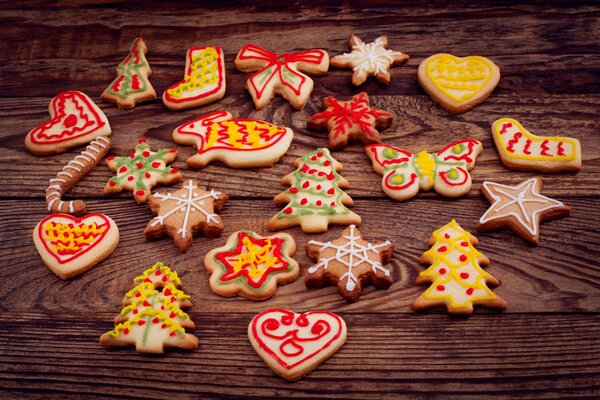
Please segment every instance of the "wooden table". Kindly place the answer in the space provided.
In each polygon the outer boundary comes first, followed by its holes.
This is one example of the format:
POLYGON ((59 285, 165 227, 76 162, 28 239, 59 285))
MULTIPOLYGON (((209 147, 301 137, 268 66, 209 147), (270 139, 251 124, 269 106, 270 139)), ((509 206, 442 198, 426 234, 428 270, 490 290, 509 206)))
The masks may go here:
MULTIPOLYGON (((126 2, 104 2, 93 5, 71 0, 38 6, 32 2, 3 3, 0 12, 0 99, 2 162, 0 212, 0 252, 4 260, 0 273, 0 389, 2 398, 240 398, 365 399, 600 398, 600 248, 598 244, 600 193, 600 8, 598 4, 573 6, 554 4, 459 5, 461 1, 429 7, 385 5, 362 10, 349 6, 254 6, 250 4, 224 8, 183 5, 162 9, 126 2), (334 153, 352 187, 346 192, 356 201, 353 210, 363 217, 363 231, 370 239, 392 239, 397 245, 392 264, 395 282, 387 292, 367 288, 359 301, 348 305, 332 287, 307 291, 302 279, 279 289, 274 297, 264 303, 213 295, 201 259, 209 249, 222 245, 229 234, 244 227, 266 234, 265 221, 280 210, 271 199, 283 189, 278 180, 293 169, 292 160, 328 141, 325 134, 305 130, 306 119, 319 110, 323 95, 348 96, 365 90, 377 107, 397 114, 394 125, 382 133, 383 141, 413 150, 434 150, 460 137, 479 138, 485 147, 473 172, 474 184, 467 197, 449 201, 433 193, 420 193, 415 199, 400 203, 386 197, 359 144, 334 153), (215 164, 201 170, 189 170, 184 162, 195 150, 179 145, 176 164, 185 175, 231 196, 221 214, 226 227, 222 238, 197 238, 189 252, 181 254, 170 239, 146 241, 141 233, 152 215, 147 206, 134 203, 130 193, 105 199, 100 192, 112 173, 103 164, 77 185, 72 197, 86 199, 90 210, 106 213, 118 223, 122 242, 109 258, 85 274, 64 282, 44 267, 31 241, 32 228, 47 214, 43 196, 48 180, 81 149, 50 157, 33 157, 22 144, 28 130, 47 119, 47 105, 54 94, 71 89, 84 91, 102 106, 113 128, 113 155, 128 154, 141 136, 157 148, 174 146, 170 133, 179 124, 212 110, 227 109, 236 116, 257 118, 293 128, 296 136, 290 150, 275 167, 243 171, 215 164), (543 175, 543 193, 572 207, 572 217, 542 224, 541 245, 532 247, 509 231, 481 234, 478 248, 492 260, 488 271, 503 281, 495 291, 510 303, 502 314, 479 309, 469 318, 450 318, 441 310, 418 314, 410 310, 410 304, 425 288, 413 284, 422 267, 416 263, 432 231, 454 218, 471 233, 488 204, 479 191, 484 179, 514 184, 536 174, 506 170, 501 164, 489 133, 492 121, 503 116, 516 117, 535 133, 577 136, 583 147, 583 169, 578 174, 543 175), (345 51, 351 32, 370 40, 387 33, 391 47, 411 55, 409 64, 394 69, 391 85, 383 87, 371 79, 359 89, 350 85, 350 71, 334 70, 315 80, 315 90, 305 110, 296 111, 280 97, 258 112, 244 88, 247 75, 234 69, 234 56, 249 41, 280 52, 323 47, 333 56, 345 51), (100 334, 112 328, 112 319, 120 310, 120 298, 132 285, 132 278, 159 260, 178 270, 195 304, 191 312, 201 344, 197 352, 173 352, 161 357, 140 356, 132 349, 106 350, 97 345, 100 334), (142 35, 149 47, 148 58, 154 72, 151 80, 158 93, 181 78, 187 47, 214 43, 224 48, 227 68, 227 95, 222 101, 199 109, 171 113, 158 99, 126 112, 98 99, 135 36, 142 35), (312 374, 293 384, 274 376, 252 350, 245 332, 253 314, 272 306, 300 310, 325 309, 341 314, 349 327, 347 344, 312 374), (416 82, 419 61, 436 52, 485 55, 501 66, 502 80, 488 101, 463 115, 451 116, 432 101, 416 82)), ((334 239, 343 229, 335 226, 324 235, 306 235, 298 228, 287 230, 302 248, 309 239, 334 239)), ((301 249, 296 255, 304 275, 311 263, 301 249)))

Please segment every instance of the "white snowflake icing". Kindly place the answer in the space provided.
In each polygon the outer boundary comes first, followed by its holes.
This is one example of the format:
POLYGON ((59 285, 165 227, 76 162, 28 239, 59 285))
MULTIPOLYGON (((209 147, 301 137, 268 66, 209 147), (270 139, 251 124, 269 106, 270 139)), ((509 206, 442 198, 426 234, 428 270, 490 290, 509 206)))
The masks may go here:
POLYGON ((211 190, 209 194, 201 195, 193 190, 198 188, 198 186, 192 184, 192 181, 188 181, 186 185, 182 188, 188 189, 188 192, 181 195, 181 198, 170 193, 163 194, 159 193, 154 194, 154 197, 158 198, 162 201, 173 200, 177 201, 175 208, 161 216, 157 216, 150 226, 154 226, 162 224, 164 220, 173 214, 179 211, 185 213, 184 221, 181 228, 178 232, 182 238, 186 238, 187 227, 190 213, 198 211, 206 216, 207 223, 218 223, 217 214, 211 214, 202 208, 205 204, 204 199, 212 197, 214 199, 218 199, 218 196, 222 193, 211 190))
POLYGON ((394 60, 393 56, 401 54, 400 52, 389 50, 384 47, 381 38, 377 38, 374 42, 369 43, 359 42, 355 39, 351 53, 346 53, 337 57, 351 60, 356 63, 355 67, 353 69, 354 71, 365 72, 370 72, 374 74, 385 73, 394 60))
POLYGON ((355 225, 349 225, 350 234, 342 237, 349 241, 341 246, 335 245, 331 242, 325 243, 311 240, 309 244, 321 246, 320 251, 330 248, 336 249, 336 254, 328 258, 321 258, 317 264, 309 268, 308 273, 314 273, 321 267, 326 271, 330 261, 334 260, 346 266, 349 270, 341 276, 339 280, 347 279, 346 286, 346 290, 352 291, 356 288, 357 278, 353 272, 353 268, 365 263, 370 264, 373 272, 382 271, 385 276, 390 276, 390 271, 382 266, 381 262, 375 261, 369 259, 369 251, 380 253, 377 249, 392 244, 388 241, 374 246, 370 243, 365 246, 357 242, 361 239, 360 233, 355 237, 355 225))

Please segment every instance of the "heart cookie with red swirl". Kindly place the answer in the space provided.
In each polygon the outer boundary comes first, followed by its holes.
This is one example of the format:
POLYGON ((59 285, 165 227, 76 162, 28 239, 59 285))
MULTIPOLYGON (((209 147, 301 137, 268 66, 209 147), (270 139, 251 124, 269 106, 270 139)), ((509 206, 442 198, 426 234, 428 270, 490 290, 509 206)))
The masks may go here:
POLYGON ((248 327, 248 333, 249 339, 254 349, 272 371, 286 380, 291 381, 297 380, 309 373, 336 352, 346 341, 347 330, 344 320, 335 314, 324 311, 312 311, 301 314, 282 309, 268 309, 255 316, 248 327))
POLYGON ((108 136, 112 133, 107 117, 97 105, 84 93, 77 91, 66 91, 53 98, 49 106, 49 112, 51 119, 41 124, 29 132, 25 139, 25 144, 29 152, 38 156, 43 156, 61 153, 71 148, 88 143, 99 136, 108 136))

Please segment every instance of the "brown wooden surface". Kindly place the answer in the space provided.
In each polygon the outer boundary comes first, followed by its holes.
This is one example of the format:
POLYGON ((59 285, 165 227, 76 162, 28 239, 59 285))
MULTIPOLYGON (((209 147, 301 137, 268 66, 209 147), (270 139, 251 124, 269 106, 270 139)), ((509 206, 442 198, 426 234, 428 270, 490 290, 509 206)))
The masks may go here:
MULTIPOLYGON (((598 244, 600 199, 600 6, 596 4, 466 4, 437 2, 430 6, 380 4, 376 6, 361 4, 325 7, 300 2, 292 6, 243 4, 221 8, 175 3, 168 8, 117 1, 83 5, 77 1, 38 3, 26 1, 0 3, 0 144, 1 148, 0 253, 4 261, 0 273, 0 398, 242 398, 365 399, 600 398, 600 248, 598 244), (326 135, 305 130, 305 120, 319 109, 323 95, 349 96, 362 90, 369 92, 375 105, 398 115, 392 127, 382 133, 383 141, 413 150, 434 150, 455 139, 473 137, 483 141, 484 149, 472 173, 475 184, 466 198, 446 201, 433 193, 421 193, 409 202, 397 203, 382 195, 380 180, 358 144, 334 153, 351 185, 349 191, 368 238, 394 240, 397 244, 392 264, 395 282, 387 292, 366 288, 359 302, 349 305, 331 287, 308 291, 301 280, 280 288, 272 299, 263 302, 220 298, 211 292, 201 259, 210 248, 222 245, 229 234, 243 227, 267 234, 264 222, 280 209, 272 204, 272 197, 284 189, 278 180, 293 169, 291 160, 327 142, 326 135), (112 256, 82 276, 63 282, 42 265, 31 240, 32 228, 46 214, 43 196, 47 183, 79 150, 41 159, 28 154, 22 141, 28 130, 47 119, 47 104, 54 95, 67 89, 82 90, 95 99, 109 117, 113 131, 113 154, 129 154, 139 136, 148 138, 153 148, 176 146, 180 154, 175 164, 184 174, 231 196, 221 215, 226 226, 222 239, 197 238, 189 252, 182 255, 169 239, 147 242, 141 233, 152 215, 146 205, 137 205, 129 194, 106 199, 99 193, 111 174, 103 164, 76 186, 73 196, 87 199, 89 209, 111 215, 121 230, 121 242, 112 256), (413 284, 422 267, 416 263, 432 231, 454 218, 471 232, 488 205, 478 191, 483 180, 514 183, 536 174, 504 170, 489 135, 490 124, 502 115, 516 118, 534 133, 575 136, 582 142, 584 167, 580 173, 543 176, 543 193, 572 206, 572 217, 542 224, 540 246, 532 247, 508 231, 479 234, 480 248, 492 261, 488 270, 503 282, 495 291, 507 300, 510 307, 502 314, 479 309, 469 319, 449 317, 439 310, 416 315, 409 305, 424 289, 413 284), (370 80, 359 89, 350 85, 351 72, 334 70, 316 80, 312 99, 303 111, 295 111, 279 97, 258 113, 244 89, 247 75, 236 71, 232 61, 242 45, 252 42, 280 52, 316 47, 335 55, 345 51, 350 32, 369 40, 387 33, 391 48, 411 54, 409 64, 394 69, 389 88, 370 80), (124 292, 132 286, 132 278, 157 261, 163 261, 179 272, 194 304, 191 314, 201 346, 192 353, 173 351, 162 357, 145 357, 132 350, 103 350, 97 343, 99 335, 110 328, 124 292), (148 58, 154 73, 151 79, 158 93, 181 78, 186 48, 196 45, 215 44, 224 47, 227 65, 227 96, 220 102, 196 110, 169 112, 158 99, 126 112, 98 99, 135 35, 142 35, 149 47, 148 58), (271 374, 249 345, 245 330, 254 313, 270 307, 284 307, 299 311, 324 308, 341 314, 348 323, 347 345, 314 372, 296 383, 288 383, 271 374), (172 128, 189 119, 223 107, 236 116, 255 117, 293 128, 296 135, 290 150, 274 168, 241 171, 214 164, 202 170, 188 171, 184 162, 195 150, 171 143, 172 128), (502 68, 502 80, 488 101, 461 116, 451 116, 431 101, 416 82, 418 62, 436 52, 451 52, 457 55, 480 54, 491 58, 502 68)), ((334 239, 343 228, 337 227, 322 235, 305 235, 297 228, 289 229, 301 249, 309 239, 334 239)), ((301 250, 296 257, 304 274, 311 262, 301 250)))

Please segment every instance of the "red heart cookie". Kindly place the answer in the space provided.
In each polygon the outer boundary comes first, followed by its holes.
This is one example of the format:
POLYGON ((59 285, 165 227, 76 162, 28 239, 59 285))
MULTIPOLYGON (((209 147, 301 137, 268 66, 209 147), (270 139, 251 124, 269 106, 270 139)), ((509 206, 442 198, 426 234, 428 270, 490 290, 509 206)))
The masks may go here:
POLYGON ((27 149, 34 155, 46 155, 64 152, 68 149, 89 142, 99 136, 107 136, 111 135, 111 129, 107 118, 97 105, 84 93, 76 91, 70 91, 61 93, 52 99, 49 106, 50 120, 43 123, 29 132, 26 137, 25 142, 27 149))
POLYGON ((290 381, 296 380, 307 374, 336 352, 345 342, 347 332, 345 322, 335 314, 323 311, 315 311, 299 314, 283 309, 270 309, 262 312, 254 317, 249 326, 248 333, 251 344, 257 353, 274 373, 290 381))
POLYGON ((93 213, 80 218, 76 218, 66 214, 53 214, 41 220, 36 226, 33 232, 33 239, 36 247, 45 264, 56 274, 63 279, 67 279, 82 273, 91 268, 112 253, 119 241, 119 232, 116 224, 111 218, 99 213, 93 213))

